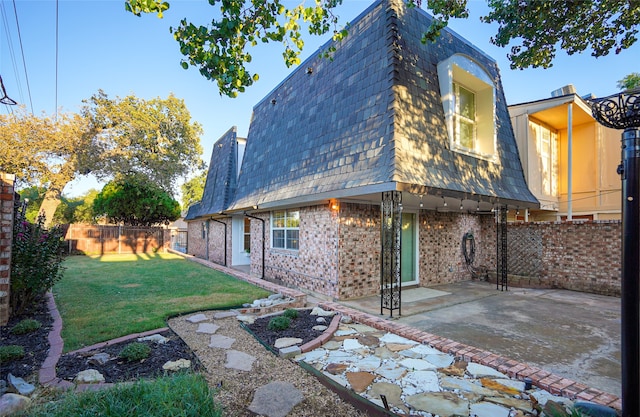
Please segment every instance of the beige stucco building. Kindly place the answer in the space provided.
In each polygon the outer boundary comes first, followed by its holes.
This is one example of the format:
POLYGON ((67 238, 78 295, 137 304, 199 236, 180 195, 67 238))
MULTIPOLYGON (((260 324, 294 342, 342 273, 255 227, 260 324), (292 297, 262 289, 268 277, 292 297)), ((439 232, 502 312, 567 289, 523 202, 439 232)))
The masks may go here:
POLYGON ((520 210, 516 219, 532 221, 584 220, 619 220, 621 216, 621 181, 616 169, 620 163, 620 132, 600 125, 593 117, 588 102, 577 94, 574 87, 570 85, 553 92, 549 98, 508 106, 523 168, 530 189, 540 202, 540 210, 520 210))

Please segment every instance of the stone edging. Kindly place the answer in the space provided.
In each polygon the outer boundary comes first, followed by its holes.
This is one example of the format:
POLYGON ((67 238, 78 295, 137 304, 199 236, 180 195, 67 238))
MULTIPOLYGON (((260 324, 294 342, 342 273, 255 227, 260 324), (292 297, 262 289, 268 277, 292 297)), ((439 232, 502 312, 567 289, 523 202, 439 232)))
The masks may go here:
POLYGON ((350 308, 334 302, 320 302, 320 308, 337 311, 357 322, 413 340, 433 347, 446 353, 461 357, 465 360, 488 366, 519 380, 530 379, 534 385, 555 395, 563 396, 572 400, 579 400, 588 401, 607 406, 618 410, 622 410, 622 401, 619 397, 543 370, 478 348, 453 341, 453 340, 422 331, 415 328, 378 317, 350 308))

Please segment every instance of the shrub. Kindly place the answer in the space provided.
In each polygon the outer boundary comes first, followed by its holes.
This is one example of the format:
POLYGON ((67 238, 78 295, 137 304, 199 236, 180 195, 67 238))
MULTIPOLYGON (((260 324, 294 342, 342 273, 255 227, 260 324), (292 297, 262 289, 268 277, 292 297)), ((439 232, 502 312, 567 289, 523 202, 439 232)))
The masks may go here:
POLYGON ((289 328, 291 322, 290 318, 283 316, 276 316, 278 317, 273 317, 269 322, 267 328, 268 330, 272 330, 279 331, 289 328))
POLYGON ((283 314, 284 317, 288 317, 289 319, 294 320, 298 317, 298 311, 294 309, 286 309, 283 314))
POLYGON ((44 217, 40 215, 35 223, 30 223, 25 218, 25 207, 16 202, 13 235, 11 266, 11 286, 10 301, 13 314, 19 314, 32 305, 60 280, 64 269, 61 265, 63 258, 63 233, 60 227, 56 226, 49 229, 44 228, 44 217))
POLYGON ((25 353, 23 347, 18 345, 8 345, 4 346, 0 346, 0 362, 8 362, 13 360, 18 359, 23 357, 25 353))
POLYGON ((119 353, 119 357, 126 360, 130 362, 139 361, 148 358, 151 352, 151 348, 147 344, 138 342, 128 343, 119 353))
POLYGON ((32 319, 23 319, 13 327, 10 332, 16 335, 21 335, 33 332, 37 330, 41 327, 41 323, 39 321, 32 319))

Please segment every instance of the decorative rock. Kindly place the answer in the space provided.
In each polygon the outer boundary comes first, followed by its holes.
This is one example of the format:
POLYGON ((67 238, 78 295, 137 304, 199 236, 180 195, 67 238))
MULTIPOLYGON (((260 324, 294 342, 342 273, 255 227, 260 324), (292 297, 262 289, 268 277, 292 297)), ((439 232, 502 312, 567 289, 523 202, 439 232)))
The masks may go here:
POLYGON ((445 377, 441 379, 440 384, 442 388, 449 390, 458 390, 475 394, 479 395, 490 396, 495 396, 497 393, 481 386, 481 385, 474 383, 469 380, 450 377, 445 377))
POLYGON ((390 383, 384 382, 379 382, 373 384, 367 393, 368 396, 372 398, 377 404, 382 405, 382 402, 380 398, 381 395, 384 395, 387 401, 390 406, 394 406, 399 408, 406 412, 407 410, 403 403, 401 398, 402 390, 398 385, 390 383))
POLYGON ((256 359, 255 357, 240 351, 232 350, 227 351, 225 367, 228 368, 244 371, 251 371, 252 366, 256 359))
POLYGON ((507 397, 484 397, 484 400, 493 403, 501 405, 507 407, 512 408, 528 413, 533 413, 533 406, 531 402, 524 400, 515 398, 507 397))
POLYGON ((199 322, 207 320, 207 317, 203 314, 196 314, 185 319, 188 321, 192 323, 199 323, 199 322))
POLYGON ((440 391, 437 372, 431 371, 416 371, 414 372, 409 372, 406 376, 402 378, 401 383, 404 389, 405 395, 412 395, 424 392, 435 392, 440 391))
POLYGON ((321 309, 323 308, 318 307, 314 307, 311 312, 310 315, 315 315, 323 317, 331 317, 336 314, 335 313, 334 311, 329 311, 321 309))
POLYGON ((408 358, 409 359, 402 360, 399 364, 410 370, 418 371, 429 370, 435 370, 438 368, 430 362, 420 359, 416 359, 408 358))
POLYGON ((352 364, 361 371, 374 371, 380 367, 381 363, 381 359, 371 355, 368 355, 352 364))
POLYGON ((257 389, 254 395, 252 402, 248 407, 250 411, 258 415, 263 415, 269 417, 286 417, 294 407, 304 399, 302 393, 291 384, 286 382, 279 381, 275 381, 257 389))
POLYGON ((283 358, 291 358, 296 356, 300 354, 301 352, 300 347, 298 346, 291 346, 279 349, 279 356, 283 358))
POLYGON ((277 350, 278 349, 289 347, 295 345, 303 343, 303 339, 299 338, 286 337, 284 338, 280 338, 275 341, 274 346, 277 350))
POLYGON ((216 348, 229 349, 235 341, 235 340, 236 339, 221 335, 212 335, 210 341, 209 347, 214 348, 216 348))
POLYGON ((235 311, 224 311, 222 312, 218 312, 214 313, 213 318, 216 319, 221 319, 238 316, 238 313, 235 311))
POLYGON ((321 332, 327 329, 329 327, 325 325, 317 325, 312 327, 312 330, 318 331, 322 331, 321 332))
POLYGON ((340 320, 341 323, 345 324, 349 324, 353 323, 353 321, 351 317, 347 316, 342 316, 340 320))
POLYGON ((323 345, 323 348, 330 350, 332 350, 339 349, 341 346, 342 348, 342 343, 337 341, 331 340, 329 341, 323 345))
POLYGON ((393 352, 398 352, 411 348, 412 345, 408 344, 404 344, 388 343, 385 347, 389 350, 393 352))
POLYGON ((251 315, 237 315, 236 318, 240 321, 247 324, 252 324, 255 322, 256 318, 255 316, 251 315))
POLYGON ((504 374, 499 372, 494 369, 487 366, 475 363, 468 363, 467 368, 467 372, 475 378, 481 378, 485 377, 496 378, 503 378, 507 380, 508 376, 504 374))
POLYGON ((398 365, 395 361, 390 360, 375 370, 376 374, 377 374, 389 380, 399 380, 407 373, 407 369, 398 365))
POLYGON ((334 375, 341 374, 348 368, 348 365, 343 363, 329 363, 325 369, 325 371, 329 373, 334 375))
POLYGON ((200 323, 197 330, 196 329, 196 333, 213 334, 220 328, 220 326, 212 323, 200 323))
POLYGON ((378 345, 380 340, 376 337, 371 335, 366 335, 364 336, 358 336, 357 340, 363 345, 370 347, 373 347, 378 345))
POLYGON ((443 368, 448 366, 452 364, 455 358, 451 355, 445 354, 431 354, 423 356, 423 359, 433 364, 437 368, 443 368))
POLYGON ((155 342, 153 343, 159 344, 163 344, 168 343, 169 339, 159 334, 156 334, 148 336, 139 338, 136 340, 140 342, 148 341, 155 342))
POLYGON ((492 379, 488 378, 481 378, 480 381, 483 387, 490 389, 509 395, 514 396, 512 395, 517 395, 521 392, 516 389, 502 384, 492 379))
POLYGON ((7 383, 5 380, 1 379, 0 380, 0 396, 6 393, 7 391, 7 383))
POLYGON ((326 324, 327 322, 327 320, 323 317, 318 317, 316 320, 316 322, 322 324, 326 324))
POLYGON ((418 342, 396 335, 392 333, 387 333, 382 338, 381 336, 380 341, 388 345, 389 344, 397 344, 410 345, 410 347, 418 344, 418 342))
POLYGON ((77 383, 101 383, 105 382, 104 376, 98 371, 94 369, 88 369, 82 371, 77 374, 74 380, 77 383))
POLYGON ((537 402, 539 404, 544 407, 545 404, 550 400, 566 405, 570 405, 571 401, 563 397, 555 396, 544 390, 538 390, 540 391, 535 391, 530 394, 537 402))
POLYGON ((345 329, 337 330, 334 335, 334 336, 338 337, 343 336, 348 336, 353 335, 357 333, 354 329, 348 328, 349 329, 345 329))
POLYGON ((517 380, 511 379, 497 379, 496 382, 497 382, 508 387, 514 388, 516 390, 520 392, 524 392, 525 390, 525 382, 517 380))
POLYGON ((35 386, 26 382, 23 378, 17 377, 9 373, 7 379, 9 386, 10 390, 14 391, 18 394, 24 396, 28 396, 35 391, 35 386))
POLYGON ((360 393, 366 390, 368 386, 372 383, 376 376, 368 372, 347 372, 346 377, 351 387, 355 392, 360 393))
POLYGON ((431 392, 408 396, 405 400, 408 405, 413 408, 419 410, 425 410, 434 415, 439 415, 440 417, 461 416, 465 416, 469 415, 469 401, 465 400, 450 392, 431 392))
POLYGON ((470 405, 471 414, 480 417, 508 417, 510 413, 510 410, 504 407, 494 404, 486 402, 481 402, 479 403, 475 403, 470 405))
POLYGON ((303 360, 309 363, 311 363, 319 360, 323 358, 326 354, 326 350, 322 349, 316 349, 305 353, 299 360, 303 360))
POLYGON ((179 359, 176 361, 169 361, 165 363, 162 367, 163 370, 173 371, 177 371, 182 369, 186 369, 191 367, 191 361, 186 359, 179 359))
POLYGON ((361 349, 365 347, 359 343, 357 339, 345 339, 343 342, 343 346, 344 350, 349 351, 350 351, 361 349))
POLYGON ((440 372, 447 375, 452 376, 456 376, 463 377, 465 373, 465 369, 462 369, 453 365, 445 368, 440 368, 439 371, 440 372))
POLYGON ((12 414, 25 409, 29 406, 31 402, 30 398, 18 394, 10 393, 5 393, 0 398, 0 416, 8 416, 12 414))
POLYGON ((103 365, 109 361, 111 360, 111 358, 109 354, 102 352, 103 353, 98 353, 88 358, 87 363, 94 366, 103 365))
POLYGON ((267 299, 273 301, 281 300, 285 297, 282 294, 278 293, 274 294, 269 295, 267 299))

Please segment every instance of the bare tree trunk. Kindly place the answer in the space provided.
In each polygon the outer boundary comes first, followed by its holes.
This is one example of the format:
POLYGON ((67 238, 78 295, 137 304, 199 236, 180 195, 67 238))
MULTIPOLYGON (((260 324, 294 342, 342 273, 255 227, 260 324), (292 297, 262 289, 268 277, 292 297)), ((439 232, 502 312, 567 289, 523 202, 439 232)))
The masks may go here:
POLYGON ((55 212, 61 201, 62 188, 51 186, 46 192, 43 200, 40 207, 39 214, 44 215, 44 227, 49 228, 52 222, 55 212))

